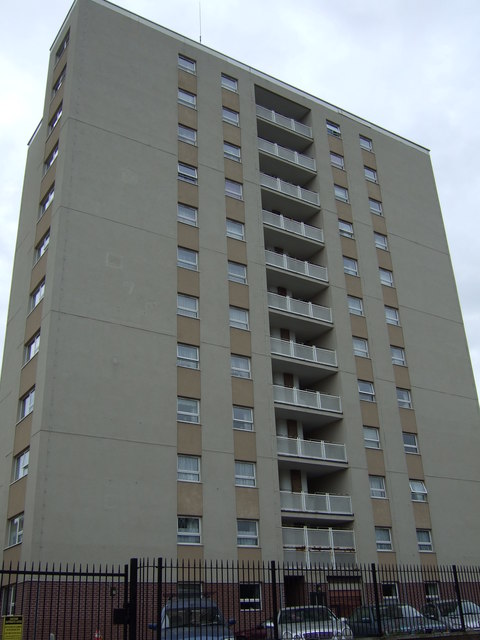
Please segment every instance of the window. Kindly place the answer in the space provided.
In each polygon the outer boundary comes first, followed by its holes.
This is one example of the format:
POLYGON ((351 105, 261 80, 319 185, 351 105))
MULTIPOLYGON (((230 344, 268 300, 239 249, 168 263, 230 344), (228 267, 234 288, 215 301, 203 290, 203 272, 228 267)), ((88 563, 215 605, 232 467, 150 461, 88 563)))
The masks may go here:
POLYGON ((183 55, 179 54, 178 57, 178 67, 183 70, 193 74, 197 73, 196 72, 196 61, 189 58, 183 55))
POLYGON ((240 583, 239 586, 240 610, 261 610, 261 587, 259 583, 240 583))
POLYGON ((348 238, 354 238, 353 224, 344 220, 340 219, 338 221, 339 229, 339 233, 340 235, 348 238))
POLYGON ((183 142, 193 145, 197 145, 197 131, 189 127, 179 124, 178 127, 178 139, 183 142))
POLYGON ((29 458, 29 448, 20 453, 14 458, 13 481, 15 481, 27 475, 28 474, 29 458))
POLYGON ((427 600, 432 599, 439 599, 440 595, 439 590, 439 583, 437 582, 425 582, 424 584, 425 592, 425 596, 427 600))
POLYGON ((222 107, 222 120, 235 126, 239 126, 239 113, 233 110, 229 109, 225 107, 222 107))
POLYGON ((368 342, 367 339, 357 337, 353 337, 353 345, 354 355, 361 357, 368 358, 369 356, 368 342))
POLYGON ((363 426, 364 440, 364 444, 366 448, 380 449, 380 444, 379 429, 375 427, 363 426))
POLYGON ((331 165, 341 169, 343 170, 344 168, 344 158, 343 156, 333 152, 330 152, 330 159, 331 165))
POLYGON ((375 394, 374 387, 373 383, 366 381, 358 380, 358 388, 360 400, 371 402, 375 402, 375 394))
POLYGON ((201 533, 200 518, 196 517, 188 517, 180 516, 177 521, 177 544, 201 544, 201 533))
POLYGON ((58 124, 62 115, 63 109, 63 104, 61 103, 49 122, 48 127, 48 135, 50 135, 58 124))
POLYGON ((409 484, 411 493, 411 497, 412 501, 419 502, 427 502, 427 490, 424 481, 420 480, 409 480, 409 484))
POLYGON ((194 482, 200 482, 200 458, 196 456, 177 455, 177 481, 194 482))
POLYGON ((198 298, 182 294, 177 294, 177 315, 194 318, 198 318, 198 298))
POLYGON ((23 527, 24 515, 25 514, 21 513, 8 521, 8 546, 12 546, 21 543, 23 539, 23 527))
POLYGON ((393 273, 389 270, 383 268, 379 268, 380 280, 382 285, 390 287, 394 287, 393 273))
POLYGON ((184 204, 178 203, 177 210, 177 221, 193 226, 197 226, 198 222, 198 210, 195 208, 184 204))
POLYGON ((389 528, 375 527, 375 531, 376 547, 377 551, 392 551, 393 549, 391 534, 391 530, 389 528))
POLYGON ((236 377, 247 379, 251 379, 251 362, 249 357, 236 355, 231 355, 231 376, 236 377))
POLYGON ((369 198, 369 206, 371 213, 375 214, 376 215, 383 215, 382 203, 379 201, 372 198, 369 198))
POLYGON ((363 300, 360 298, 352 296, 347 296, 348 305, 349 313, 355 315, 364 316, 363 304, 363 300))
POLYGON ((199 408, 200 402, 196 399, 177 397, 177 421, 181 422, 185 422, 198 424, 200 422, 199 413, 199 408))
POLYGON ((396 390, 398 406, 402 408, 406 408, 411 409, 412 407, 411 392, 407 389, 397 388, 396 390))
POLYGON ((244 241, 245 237, 245 233, 244 224, 240 222, 234 220, 228 219, 226 221, 226 236, 232 238, 244 241))
POLYGON ((54 97, 61 87, 65 79, 66 75, 66 64, 59 76, 54 84, 52 88, 52 98, 54 97))
POLYGON ((382 597, 385 599, 390 599, 398 601, 398 584, 393 582, 391 583, 382 583, 381 588, 382 597))
POLYGON ((335 197, 336 199, 344 202, 348 202, 349 201, 348 190, 344 187, 335 184, 334 187, 335 197))
POLYGON ((36 264, 40 258, 44 255, 49 245, 50 237, 50 231, 47 232, 43 237, 38 244, 35 249, 34 260, 34 264, 36 264))
POLYGON ((45 293, 45 278, 36 288, 30 295, 30 311, 37 307, 43 298, 45 293))
POLYGON ((40 330, 34 337, 25 344, 24 363, 25 364, 28 362, 38 353, 40 344, 40 330))
POLYGON ((225 74, 221 74, 221 85, 222 87, 231 91, 237 92, 238 90, 238 83, 237 79, 231 77, 225 74))
POLYGON ((240 183, 231 180, 225 179, 225 195, 231 197, 235 198, 240 200, 243 199, 243 185, 240 183))
POLYGON ((179 88, 178 91, 178 103, 191 108, 196 109, 196 95, 192 93, 179 88))
POLYGON ((326 121, 327 132, 330 136, 331 135, 338 137, 341 137, 341 130, 339 125, 330 121, 326 121))
POLYGON ((194 369, 199 369, 199 348, 196 346, 178 343, 177 346, 177 366, 194 369))
POLYGON ((398 309, 392 307, 386 306, 385 307, 385 315, 387 324, 398 326, 400 325, 398 309))
POLYGON ((350 275, 354 276, 358 276, 358 264, 357 260, 344 256, 343 257, 344 273, 350 275))
POLYGON ((364 166, 364 168, 365 178, 369 181, 374 182, 378 182, 378 178, 376 170, 366 166, 364 166))
POLYGON ((0 611, 2 616, 9 615, 14 615, 15 611, 16 597, 16 584, 13 584, 2 587, 0 590, 1 607, 0 611))
POLYGON ((41 218, 44 214, 53 201, 54 197, 54 185, 52 185, 52 186, 47 193, 40 203, 39 209, 39 213, 38 218, 41 218))
POLYGON ((233 406, 233 428, 238 430, 253 431, 253 409, 249 407, 237 406, 233 406))
POLYGON ((198 184, 198 175, 197 168, 192 166, 181 163, 178 163, 178 179, 184 181, 188 182, 192 184, 198 184))
POLYGON ((256 487, 256 482, 255 463, 249 462, 235 461, 235 486, 256 487))
POLYGON ((56 54, 55 61, 58 62, 58 61, 67 47, 69 42, 70 32, 68 29, 67 33, 58 48, 56 54))
POLYGON ((196 598, 201 598, 203 594, 203 585, 201 582, 187 581, 178 581, 177 584, 177 599, 196 598))
POLYGON ((241 163, 241 148, 238 146, 230 143, 224 142, 223 146, 224 150, 224 157, 241 163))
POLYGON ((368 151, 372 151, 373 147, 372 140, 364 136, 360 135, 359 138, 360 143, 360 147, 368 151))
POLYGON ((258 522, 254 520, 237 520, 237 546, 258 546, 258 522))
POLYGON ((188 249, 181 247, 177 247, 177 266, 194 271, 198 271, 198 254, 196 251, 188 249))
POLYGON ((431 532, 430 530, 422 529, 417 529, 416 533, 417 535, 418 548, 419 552, 433 552, 433 546, 431 532))
POLYGON ((58 155, 58 142, 44 162, 44 166, 43 170, 44 174, 45 175, 51 166, 52 166, 58 155))
POLYGON ((388 251, 388 243, 387 236, 384 235, 376 232, 374 232, 374 239, 376 248, 388 251))
POLYGON ((229 307, 229 321, 230 327, 245 330, 249 330, 249 319, 248 310, 243 309, 236 307, 229 307))
POLYGON ((390 346, 391 352, 392 364, 401 366, 405 366, 406 365, 406 361, 405 352, 403 348, 394 346, 390 346))
POLYGON ((239 283, 246 284, 247 282, 247 267, 244 265, 239 263, 228 261, 228 280, 239 283))
POLYGON ((419 452, 417 437, 414 433, 403 432, 403 437, 404 449, 405 453, 414 454, 418 454, 419 452))
POLYGON ((386 498, 385 478, 383 476, 379 476, 369 475, 370 493, 371 498, 382 498, 382 499, 386 498))

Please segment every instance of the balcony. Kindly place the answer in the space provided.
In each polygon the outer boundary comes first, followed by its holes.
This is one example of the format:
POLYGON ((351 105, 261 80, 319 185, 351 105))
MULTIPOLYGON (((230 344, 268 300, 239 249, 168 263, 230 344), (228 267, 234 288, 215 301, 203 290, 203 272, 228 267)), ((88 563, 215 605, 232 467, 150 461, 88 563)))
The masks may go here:
POLYGON ((320 198, 318 193, 271 175, 261 172, 260 175, 260 184, 262 188, 262 199, 263 207, 270 210, 279 209, 288 213, 292 212, 296 218, 303 220, 308 219, 312 214, 320 209, 320 198))
POLYGON ((257 104, 256 109, 258 131, 261 136, 272 137, 288 147, 298 150, 302 150, 311 143, 313 139, 312 129, 309 125, 304 124, 293 118, 285 116, 273 110, 257 104))
POLYGON ((340 419, 342 412, 341 397, 325 394, 315 391, 309 391, 277 385, 273 385, 273 396, 275 405, 276 415, 281 418, 301 420, 304 425, 312 423, 318 426, 340 419))
POLYGON ((257 142, 260 158, 260 170, 265 173, 270 174, 274 174, 289 181, 297 182, 301 183, 306 180, 310 180, 316 173, 316 163, 315 159, 299 152, 262 138, 258 138, 257 142))
POLYGON ((285 287, 294 291, 301 296, 309 296, 313 295, 328 284, 328 271, 326 267, 290 257, 286 254, 275 253, 275 251, 265 250, 265 260, 267 267, 274 267, 267 274, 267 280, 269 285, 285 287))
POLYGON ((272 366, 274 371, 288 372, 299 377, 302 385, 306 385, 311 384, 335 371, 337 367, 337 362, 336 351, 280 339, 272 336, 270 340, 272 359, 272 366))
POLYGON ((318 520, 319 517, 329 516, 329 520, 334 519, 339 522, 351 520, 353 515, 351 497, 347 495, 339 495, 327 493, 319 493, 313 494, 302 492, 280 491, 280 503, 283 518, 288 517, 292 517, 298 519, 299 515, 304 518, 318 520))
POLYGON ((322 461, 332 463, 342 463, 342 469, 347 462, 346 448, 344 444, 321 441, 307 440, 277 436, 277 455, 283 456, 303 458, 310 462, 315 462, 322 461))
POLYGON ((355 540, 354 531, 329 528, 319 529, 304 527, 282 527, 282 532, 285 562, 303 563, 309 566, 316 564, 322 564, 336 566, 342 564, 356 564, 355 540))
POLYGON ((281 246, 292 255, 296 255, 299 258, 307 259, 314 253, 322 249, 324 245, 324 234, 321 228, 315 227, 267 210, 263 210, 264 236, 266 244, 272 246, 281 246))

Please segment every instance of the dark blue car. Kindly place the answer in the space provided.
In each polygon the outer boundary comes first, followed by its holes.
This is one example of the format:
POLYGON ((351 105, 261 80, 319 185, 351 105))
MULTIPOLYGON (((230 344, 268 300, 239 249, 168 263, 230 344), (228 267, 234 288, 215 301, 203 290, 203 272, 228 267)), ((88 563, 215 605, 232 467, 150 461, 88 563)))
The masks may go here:
MULTIPOLYGON (((182 599, 172 599, 164 607, 161 614, 161 624, 160 633, 156 636, 162 640, 235 640, 234 633, 230 628, 236 621, 232 620, 227 623, 216 603, 209 598, 197 597, 191 597, 182 599)), ((148 626, 152 629, 156 629, 157 625, 153 623, 148 626)))

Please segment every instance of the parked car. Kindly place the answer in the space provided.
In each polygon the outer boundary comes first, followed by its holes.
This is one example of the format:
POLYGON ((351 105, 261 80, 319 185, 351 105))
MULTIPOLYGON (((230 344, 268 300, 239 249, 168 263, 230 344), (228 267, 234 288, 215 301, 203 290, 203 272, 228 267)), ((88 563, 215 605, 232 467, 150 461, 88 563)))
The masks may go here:
MULTIPOLYGON (((195 597, 181 599, 171 599, 161 611, 161 625, 160 632, 156 635, 162 640, 236 640, 231 626, 236 623, 234 619, 226 622, 216 603, 211 598, 195 597)), ((157 629, 157 623, 152 623, 147 626, 153 630, 157 629)))
POLYGON ((247 628, 243 628, 235 631, 235 636, 236 640, 273 640, 274 636, 273 622, 269 619, 268 621, 262 622, 258 624, 253 627, 247 628))
MULTIPOLYGON (((427 618, 411 605, 395 603, 380 605, 380 615, 383 635, 402 633, 410 634, 415 633, 426 633, 443 632, 448 629, 445 623, 427 618)), ((354 611, 348 619, 348 624, 352 631, 355 637, 365 637, 378 635, 378 625, 375 605, 369 605, 360 607, 354 611)))
MULTIPOLYGON (((427 618, 445 623, 449 630, 461 630, 462 628, 460 612, 458 600, 452 599, 450 600, 440 600, 429 602, 423 607, 422 612, 427 618)), ((462 610, 466 629, 480 629, 480 606, 472 601, 461 600, 462 610)))
POLYGON ((300 640, 310 640, 330 638, 334 638, 340 640, 346 640, 352 638, 352 632, 344 618, 338 618, 331 610, 324 606, 302 606, 288 607, 281 609, 278 615, 278 635, 280 639, 285 640, 293 639, 300 640))

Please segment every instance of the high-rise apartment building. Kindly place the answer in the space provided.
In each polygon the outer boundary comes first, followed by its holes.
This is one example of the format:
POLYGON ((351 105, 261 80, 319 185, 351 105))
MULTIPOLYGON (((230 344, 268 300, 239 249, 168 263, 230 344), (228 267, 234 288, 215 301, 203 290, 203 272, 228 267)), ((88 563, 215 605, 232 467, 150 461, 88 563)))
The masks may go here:
POLYGON ((480 431, 478 405, 455 285, 428 150, 188 39, 101 0, 76 0, 52 46, 42 122, 30 141, 18 233, 0 393, 1 427, 0 517, 5 560, 124 561, 131 556, 320 562, 478 563, 480 531, 480 431))

